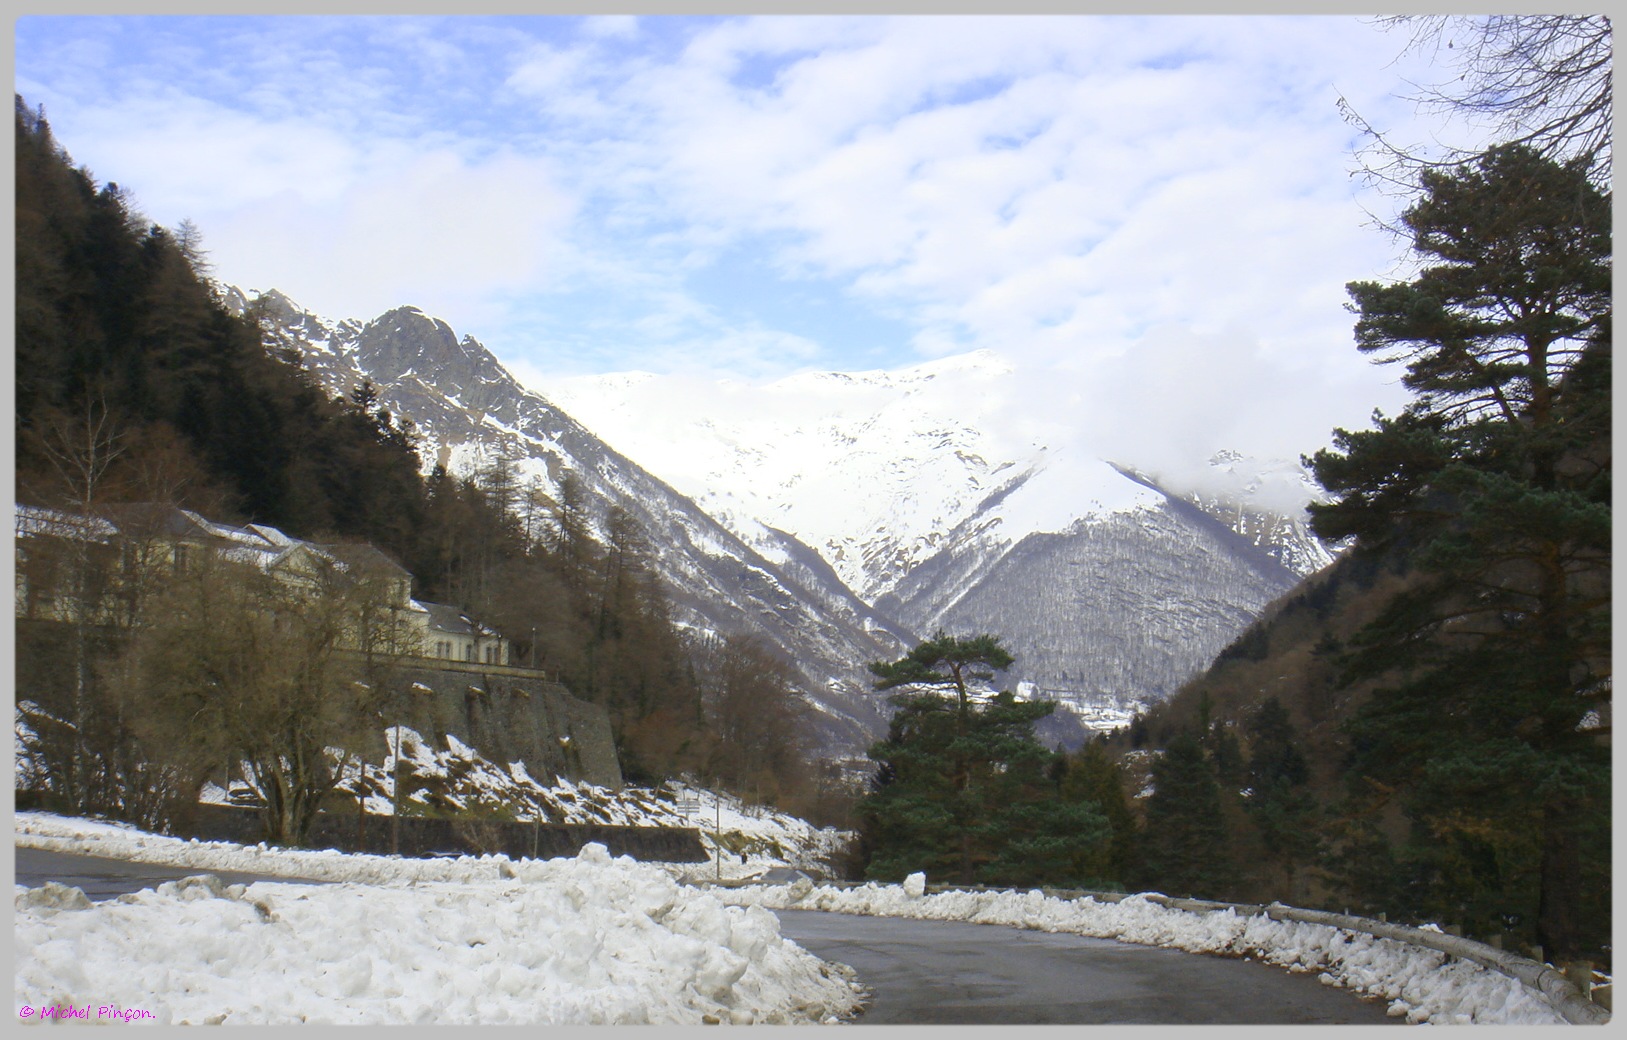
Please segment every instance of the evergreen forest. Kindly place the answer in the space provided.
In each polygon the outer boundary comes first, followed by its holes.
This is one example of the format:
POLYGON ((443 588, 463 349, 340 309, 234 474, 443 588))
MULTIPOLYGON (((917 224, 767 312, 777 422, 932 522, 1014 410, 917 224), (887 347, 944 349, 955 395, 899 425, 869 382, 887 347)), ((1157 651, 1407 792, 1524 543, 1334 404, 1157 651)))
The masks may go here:
POLYGON ((1497 147, 1453 170, 1427 170, 1403 219, 1419 268, 1409 282, 1350 284, 1358 350, 1399 369, 1414 401, 1397 416, 1375 415, 1371 429, 1336 431, 1334 446, 1306 460, 1330 498, 1310 507, 1316 532, 1344 550, 1336 563, 1286 596, 1219 655, 1212 668, 1108 742, 1118 759, 1156 789, 1145 805, 1145 882, 1215 898, 1274 899, 1428 923, 1566 963, 1609 962, 1611 935, 1611 338, 1611 204, 1582 159, 1562 163, 1518 144, 1497 147))

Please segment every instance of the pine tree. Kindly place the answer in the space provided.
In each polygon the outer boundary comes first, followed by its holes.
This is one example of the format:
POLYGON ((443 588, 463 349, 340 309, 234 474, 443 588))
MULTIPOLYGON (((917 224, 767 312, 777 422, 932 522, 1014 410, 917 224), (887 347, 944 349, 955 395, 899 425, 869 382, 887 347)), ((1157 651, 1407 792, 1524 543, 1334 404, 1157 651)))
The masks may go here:
POLYGON ((1222 819, 1220 790, 1211 765, 1196 735, 1183 729, 1170 740, 1152 769, 1153 793, 1148 799, 1143 843, 1147 881, 1165 894, 1213 899, 1223 896, 1236 879, 1230 859, 1227 833, 1222 819))
POLYGON ((1600 928, 1608 888, 1587 883, 1599 870, 1597 833, 1608 816, 1609 752, 1596 730, 1609 702, 1610 428, 1610 200, 1591 184, 1584 160, 1558 164, 1522 146, 1501 146, 1460 172, 1423 174, 1421 198, 1402 215, 1425 266, 1410 283, 1352 283, 1358 347, 1385 362, 1403 364, 1415 399, 1397 418, 1376 417, 1374 430, 1335 433, 1336 448, 1309 461, 1335 501, 1312 507, 1315 529, 1324 539, 1356 538, 1359 552, 1397 554, 1413 567, 1413 581, 1354 642, 1345 680, 1372 683, 1377 691, 1350 724, 1355 782, 1362 792, 1393 791, 1419 836, 1401 858, 1435 865, 1410 886, 1417 912, 1492 913, 1486 902, 1527 893, 1539 943, 1556 962, 1575 959, 1609 938, 1600 928), (1482 866, 1468 873, 1438 863, 1444 849, 1455 849, 1482 866))
POLYGON ((871 878, 896 880, 915 870, 961 882, 1083 884, 1092 853, 1112 840, 1110 826, 1094 804, 1059 800, 1047 775, 1054 755, 1033 738, 1032 723, 1055 708, 1051 703, 1019 702, 1008 692, 969 706, 964 714, 943 694, 926 692, 898 694, 887 738, 869 751, 879 768, 877 785, 857 809, 872 853, 866 874, 871 878))
POLYGON ((1059 795, 1065 801, 1091 803, 1101 812, 1112 830, 1109 842, 1095 847, 1081 869, 1088 887, 1113 887, 1127 885, 1138 871, 1139 838, 1137 825, 1125 794, 1123 770, 1110 757, 1101 741, 1090 741, 1066 761, 1066 769, 1060 784, 1059 795))
POLYGON ((877 689, 911 688, 890 698, 896 709, 886 739, 869 750, 879 767, 876 785, 858 809, 871 854, 868 875, 880 879, 895 879, 917 870, 969 883, 1078 883, 1091 850, 1110 839, 1108 823, 1092 804, 1059 800, 1049 776, 1056 756, 1034 740, 1032 723, 1055 709, 1052 703, 1019 702, 1007 691, 977 703, 969 686, 1014 663, 996 636, 952 637, 941 632, 897 662, 871 664, 877 689))
POLYGON ((1260 833, 1263 857, 1281 876, 1278 899, 1289 904, 1295 901, 1295 884, 1302 866, 1317 861, 1320 849, 1318 805, 1306 786, 1309 779, 1309 766, 1300 750, 1288 712, 1274 696, 1257 707, 1245 724, 1251 743, 1246 773, 1248 794, 1244 807, 1260 833))
POLYGON ((991 679, 994 672, 1009 668, 1015 661, 996 636, 986 634, 964 638, 948 636, 940 629, 932 639, 919 645, 903 658, 891 663, 875 662, 868 667, 877 678, 875 689, 882 690, 908 685, 925 686, 955 691, 957 711, 963 716, 969 712, 969 681, 991 679))

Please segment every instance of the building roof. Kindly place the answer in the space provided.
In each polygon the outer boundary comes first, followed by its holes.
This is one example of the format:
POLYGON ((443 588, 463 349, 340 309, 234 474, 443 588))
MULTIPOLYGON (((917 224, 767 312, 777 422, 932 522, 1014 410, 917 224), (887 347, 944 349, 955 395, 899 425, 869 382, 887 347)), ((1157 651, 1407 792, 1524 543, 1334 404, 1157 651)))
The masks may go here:
POLYGON ((158 503, 120 503, 100 507, 99 513, 117 525, 120 532, 131 537, 163 537, 209 540, 217 537, 211 522, 194 512, 170 505, 158 503))
POLYGON ((488 637, 497 634, 471 619, 466 613, 456 606, 413 600, 413 605, 426 611, 429 617, 428 626, 432 631, 458 636, 475 637, 488 637))
MULTIPOLYGON (((207 543, 226 559, 268 570, 306 554, 332 563, 342 572, 368 573, 411 582, 412 574, 384 552, 366 543, 316 543, 295 538, 263 523, 240 526, 211 521, 192 511, 156 503, 106 505, 99 516, 87 516, 36 506, 17 504, 15 508, 16 535, 67 538, 108 542, 120 534, 132 537, 162 537, 207 543)), ((411 608, 428 614, 428 629, 448 635, 487 638, 498 633, 472 619, 459 607, 411 600, 411 608)))
POLYGON ((91 517, 18 503, 15 507, 15 537, 20 538, 33 536, 67 538, 100 542, 106 542, 118 533, 118 528, 101 517, 91 517))
POLYGON ((387 554, 368 543, 334 543, 314 546, 345 567, 395 577, 410 578, 411 574, 387 554))

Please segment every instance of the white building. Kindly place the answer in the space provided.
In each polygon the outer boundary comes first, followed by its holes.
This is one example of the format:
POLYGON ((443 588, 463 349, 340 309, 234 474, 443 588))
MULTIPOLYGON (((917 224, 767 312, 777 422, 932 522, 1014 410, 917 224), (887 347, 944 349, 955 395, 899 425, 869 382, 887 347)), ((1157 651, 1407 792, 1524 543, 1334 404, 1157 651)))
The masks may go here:
POLYGON ((322 544, 296 539, 266 525, 231 526, 176 507, 141 504, 109 506, 93 517, 19 504, 15 511, 16 618, 115 624, 137 588, 153 588, 152 579, 185 573, 212 560, 253 567, 289 585, 315 587, 323 573, 363 575, 386 584, 385 600, 417 635, 418 656, 465 663, 509 665, 512 658, 509 640, 456 607, 411 599, 412 575, 381 551, 365 543, 322 544))

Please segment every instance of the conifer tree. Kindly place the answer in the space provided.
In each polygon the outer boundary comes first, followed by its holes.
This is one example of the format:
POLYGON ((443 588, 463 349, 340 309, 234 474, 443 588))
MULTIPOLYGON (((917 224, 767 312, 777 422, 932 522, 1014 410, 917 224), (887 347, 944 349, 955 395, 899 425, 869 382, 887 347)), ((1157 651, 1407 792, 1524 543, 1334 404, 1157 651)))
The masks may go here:
POLYGON ((1403 855, 1422 865, 1454 846, 1488 867, 1484 882, 1447 868, 1424 870, 1412 887, 1415 913, 1459 912, 1524 888, 1538 943, 1558 964, 1608 941, 1599 885, 1600 821, 1608 819, 1609 753, 1598 732, 1610 692, 1610 200, 1591 183, 1585 160, 1558 164, 1523 146, 1500 146, 1463 171, 1423 173, 1421 198, 1402 215, 1423 266, 1410 283, 1352 283, 1358 349, 1407 368, 1402 381, 1418 396, 1402 413, 1362 432, 1335 431, 1336 450, 1317 453, 1310 465, 1335 500, 1312 508, 1315 530, 1324 539, 1356 538, 1359 551, 1396 553, 1414 568, 1412 585, 1356 638, 1345 678, 1375 684, 1375 694, 1351 723, 1355 783, 1364 792, 1393 791, 1421 838, 1403 855))
POLYGON ((1212 899, 1223 897, 1235 880, 1221 808, 1220 790, 1211 765, 1196 735, 1183 729, 1173 736, 1152 769, 1153 793, 1147 800, 1144 848, 1147 882, 1167 894, 1212 899))
POLYGON ((1294 887, 1302 865, 1316 861, 1320 847, 1317 804, 1306 786, 1309 776, 1309 766, 1299 749, 1289 713, 1274 696, 1255 708, 1245 727, 1252 743, 1247 766, 1248 795, 1244 806, 1259 831, 1264 860, 1276 869, 1281 878, 1278 898, 1285 903, 1295 901, 1294 887))
POLYGON ((1043 880, 1077 883, 1090 850, 1109 841, 1110 827, 1092 804, 1059 800, 1049 776, 1055 756, 1033 738, 1032 723, 1054 711, 1054 703, 1019 702, 1007 691, 977 703, 970 685, 1012 665, 1013 659, 995 636, 953 637, 940 632, 898 661, 870 665, 878 689, 910 688, 890 698, 896 708, 887 737, 869 750, 879 767, 876 786, 858 810, 871 852, 868 875, 890 880, 918 870, 967 882, 1035 883, 1043 880))
POLYGON ((1103 815, 1112 830, 1109 842, 1095 847, 1083 865, 1084 880, 1095 886, 1127 885, 1137 872, 1139 839, 1137 825, 1125 794, 1123 770, 1109 755, 1101 741, 1090 741, 1067 760, 1066 770, 1060 784, 1059 793, 1063 801, 1092 803, 1103 815))

